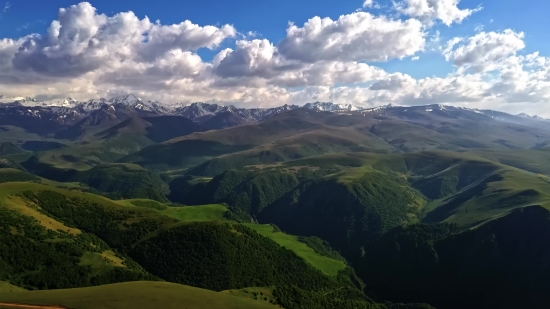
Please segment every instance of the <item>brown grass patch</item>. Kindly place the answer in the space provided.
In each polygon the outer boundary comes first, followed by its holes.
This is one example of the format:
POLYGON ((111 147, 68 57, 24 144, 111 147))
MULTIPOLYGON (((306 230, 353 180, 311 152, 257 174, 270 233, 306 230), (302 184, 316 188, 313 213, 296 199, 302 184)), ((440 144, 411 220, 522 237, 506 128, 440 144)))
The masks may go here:
POLYGON ((117 257, 113 251, 109 250, 102 252, 101 255, 102 257, 107 259, 111 264, 112 265, 118 267, 126 267, 123 263, 124 261, 118 257, 117 257))
POLYGON ((51 230, 56 231, 62 230, 63 231, 68 232, 73 235, 77 235, 81 233, 81 231, 75 228, 71 228, 56 220, 45 215, 39 211, 40 208, 36 205, 20 197, 16 196, 9 196, 5 201, 4 206, 8 209, 15 210, 20 214, 25 216, 29 216, 34 218, 44 227, 51 230))

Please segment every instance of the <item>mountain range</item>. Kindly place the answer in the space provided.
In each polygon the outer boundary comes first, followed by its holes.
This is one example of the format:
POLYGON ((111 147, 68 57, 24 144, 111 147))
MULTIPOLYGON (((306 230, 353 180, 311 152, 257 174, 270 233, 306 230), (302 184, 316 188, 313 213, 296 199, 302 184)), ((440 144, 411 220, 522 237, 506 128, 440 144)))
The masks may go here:
POLYGON ((533 121, 540 121, 541 125, 548 125, 547 120, 537 116, 530 116, 524 113, 517 115, 512 115, 497 111, 473 109, 436 104, 427 106, 394 106, 390 105, 371 108, 364 108, 349 104, 337 104, 329 102, 322 102, 306 103, 302 107, 295 105, 286 105, 270 108, 238 108, 232 105, 223 105, 207 103, 177 104, 168 105, 155 101, 145 101, 131 94, 109 99, 94 99, 86 101, 78 101, 70 98, 47 101, 41 101, 28 97, 10 97, 0 96, 0 125, 16 125, 34 120, 39 123, 26 126, 26 129, 41 135, 53 134, 63 130, 68 126, 81 125, 86 122, 97 123, 102 118, 108 118, 112 121, 123 121, 129 117, 138 116, 152 117, 157 116, 181 116, 192 120, 208 129, 218 129, 259 122, 280 113, 301 108, 317 111, 324 111, 338 113, 354 113, 384 115, 392 115, 412 113, 422 110, 437 113, 466 111, 485 115, 500 121, 523 124, 533 121))
POLYGON ((443 105, 358 107, 353 105, 318 102, 272 108, 241 108, 205 103, 167 105, 130 96, 79 102, 70 98, 42 103, 30 98, 3 98, 0 107, 0 307, 13 303, 61 305, 77 309, 109 303, 115 307, 174 308, 182 301, 191 309, 208 308, 374 309, 540 308, 549 303, 550 175, 550 121, 541 117, 443 105))

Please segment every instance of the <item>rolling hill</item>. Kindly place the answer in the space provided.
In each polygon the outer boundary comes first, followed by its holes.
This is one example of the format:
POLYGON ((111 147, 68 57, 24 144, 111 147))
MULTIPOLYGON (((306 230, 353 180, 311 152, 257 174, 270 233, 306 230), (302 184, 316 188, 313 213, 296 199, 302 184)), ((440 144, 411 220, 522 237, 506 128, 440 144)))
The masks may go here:
POLYGON ((182 304, 189 309, 271 309, 277 307, 269 303, 258 300, 237 297, 222 293, 166 282, 142 282, 131 282, 93 287, 42 291, 24 292, 0 293, 0 308, 4 307, 1 303, 19 303, 43 305, 60 305, 74 309, 131 308, 135 307, 144 308, 182 308, 182 304))
POLYGON ((550 140, 550 131, 538 127, 500 121, 482 114, 471 111, 449 111, 441 106, 438 110, 434 108, 420 107, 410 111, 399 109, 384 113, 357 111, 346 115, 335 113, 299 109, 279 114, 260 123, 193 134, 148 147, 136 153, 122 159, 122 161, 136 163, 151 169, 164 170, 187 168, 200 164, 204 164, 193 172, 210 176, 229 168, 240 168, 244 166, 286 161, 326 153, 349 152, 371 152, 402 153, 435 150, 470 151, 476 149, 524 149, 536 147, 550 140))
MULTIPOLYGON (((0 135, 6 153, 0 159, 0 247, 0 288, 54 289, 85 288, 77 291, 114 297, 103 290, 104 284, 140 280, 134 288, 157 290, 163 280, 187 286, 166 285, 166 290, 189 290, 200 287, 211 291, 193 290, 216 303, 219 296, 230 303, 239 298, 241 306, 264 305, 273 307, 273 302, 287 309, 328 308, 430 308, 424 302, 443 309, 542 307, 547 303, 547 235, 550 204, 549 152, 550 132, 546 119, 438 105, 402 107, 388 106, 365 110, 322 103, 311 104, 310 109, 283 109, 263 118, 255 111, 200 103, 185 108, 196 122, 174 114, 156 113, 153 104, 134 99, 132 105, 103 104, 116 118, 87 117, 80 122, 65 122, 62 128, 74 128, 77 137, 63 140, 24 131, 6 125, 0 135), (403 306, 385 301, 409 303, 403 306)), ((70 289, 54 297, 66 301, 70 289)), ((134 301, 120 298, 121 303, 134 301)))
MULTIPOLYGON (((94 291, 102 291, 106 284, 129 281, 164 280, 218 291, 242 288, 275 286, 272 299, 290 309, 297 308, 297 297, 308 296, 322 308, 328 302, 342 308, 359 305, 371 308, 387 308, 372 301, 360 291, 361 284, 343 263, 322 256, 296 239, 278 234, 272 238, 284 242, 284 247, 246 226, 230 221, 200 221, 201 215, 183 215, 168 208, 150 207, 153 201, 135 200, 115 202, 96 195, 31 183, 13 182, 0 185, 0 209, 2 222, 0 260, 1 279, 28 289, 61 289, 102 285, 103 287, 47 292, 20 292, 28 295, 0 294, 0 302, 19 302, 23 299, 41 304, 64 301, 68 304, 80 305, 65 297, 71 293, 82 293, 83 297, 92 297, 94 291), (313 295, 334 291, 334 295, 317 299, 313 295), (293 294, 292 286, 299 286, 301 296, 293 294), (319 269, 327 269, 329 276, 319 269), (329 263, 340 265, 337 269, 329 263)), ((202 212, 199 206, 191 209, 190 213, 202 212)), ((121 293, 122 301, 133 301, 126 295, 121 293)), ((98 292, 108 299, 111 293, 98 292)), ((152 283, 151 290, 162 283, 152 283)), ((247 304, 245 299, 239 305, 247 304)))

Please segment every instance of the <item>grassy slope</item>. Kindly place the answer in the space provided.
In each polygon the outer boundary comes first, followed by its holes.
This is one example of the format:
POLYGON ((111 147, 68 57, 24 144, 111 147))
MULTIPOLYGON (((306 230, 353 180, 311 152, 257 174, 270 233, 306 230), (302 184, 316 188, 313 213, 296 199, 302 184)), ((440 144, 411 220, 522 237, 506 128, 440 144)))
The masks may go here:
POLYGON ((39 181, 40 179, 39 177, 35 176, 24 171, 12 168, 0 168, 0 183, 8 182, 21 181, 39 181))
MULTIPOLYGON (((18 182, 8 183, 0 184, 0 207, 4 206, 10 198, 9 196, 19 194, 25 191, 31 191, 35 192, 44 191, 52 191, 64 194, 69 197, 77 197, 114 209, 125 209, 125 206, 107 198, 97 195, 74 190, 69 190, 42 184, 18 182)), ((136 211, 147 217, 154 219, 158 219, 162 222, 172 222, 171 218, 164 216, 154 209, 151 209, 136 207, 136 211)))
POLYGON ((164 214, 173 218, 177 219, 181 221, 205 221, 220 220, 224 220, 224 215, 227 211, 227 208, 225 206, 217 204, 212 204, 210 205, 193 206, 177 207, 171 207, 161 212, 164 214))
MULTIPOLYGON (((91 201, 113 208, 119 208, 134 207, 148 217, 156 219, 169 218, 174 218, 181 221, 201 221, 224 220, 224 214, 227 210, 225 206, 221 205, 188 206, 184 207, 170 207, 160 211, 148 208, 135 206, 131 202, 137 200, 125 200, 116 202, 97 195, 75 191, 71 191, 33 183, 6 183, 0 185, 0 207, 4 206, 17 211, 24 215, 32 216, 36 219, 45 227, 54 230, 69 230, 75 233, 79 233, 79 230, 70 228, 54 219, 48 217, 22 202, 20 198, 8 196, 29 190, 34 191, 50 190, 62 193, 68 196, 76 196, 83 197, 91 201)), ((327 274, 334 275, 340 270, 346 268, 343 262, 327 258, 320 255, 303 243, 298 241, 296 237, 280 233, 266 233, 264 228, 264 232, 258 231, 283 246, 294 251, 312 265, 327 274)), ((86 263, 94 266, 98 256, 86 256, 86 263)), ((111 258, 111 262, 116 264, 116 260, 111 258)))
POLYGON ((226 220, 224 215, 227 211, 227 207, 221 204, 199 205, 193 206, 171 207, 153 200, 143 199, 130 199, 126 200, 120 200, 115 203, 129 207, 138 207, 156 209, 162 214, 180 221, 205 221, 226 220))
POLYGON ((162 282, 130 282, 94 287, 58 290, 9 293, 0 293, 0 302, 8 302, 49 305, 62 305, 74 309, 88 309, 159 308, 168 309, 172 308, 203 309, 261 309, 274 308, 270 304, 246 298, 235 297, 227 294, 177 284, 162 282))
POLYGON ((524 149, 502 150, 497 151, 493 150, 478 150, 474 152, 482 157, 486 158, 499 163, 539 174, 550 175, 550 148, 543 148, 541 149, 524 149))
MULTIPOLYGON (((123 210, 127 209, 123 204, 98 195, 63 189, 46 185, 33 183, 5 183, 0 185, 0 207, 15 211, 22 215, 32 217, 38 221, 38 223, 47 229, 54 231, 62 230, 74 235, 82 233, 79 229, 66 226, 65 224, 40 212, 38 206, 28 203, 16 195, 26 191, 38 192, 43 191, 52 191, 61 193, 68 197, 74 197, 81 198, 100 205, 109 209, 116 209, 123 210)), ((91 265, 95 274, 100 273, 113 267, 122 267, 123 260, 118 257, 112 251, 108 250, 100 254, 92 253, 83 256, 81 260, 81 265, 91 265)), ((154 220, 158 222, 163 226, 168 226, 175 223, 172 218, 158 213, 155 209, 151 209, 140 207, 136 207, 135 212, 139 213, 142 217, 154 220)))
MULTIPOLYGON (((273 295, 273 290, 274 292, 275 287, 252 287, 248 288, 235 290, 228 290, 220 292, 226 294, 241 298, 252 299, 268 303, 271 302, 276 303, 276 299, 273 295)), ((272 305, 275 307, 279 307, 278 305, 272 305)))
MULTIPOLYGON (((500 153, 487 151, 470 153, 466 152, 434 151, 399 155, 395 154, 387 155, 356 153, 322 155, 288 162, 285 166, 342 166, 344 171, 326 177, 337 177, 342 184, 350 184, 366 174, 377 170, 386 173, 399 175, 408 180, 413 187, 428 196, 428 202, 418 200, 418 205, 425 205, 423 213, 417 218, 427 222, 437 222, 446 221, 466 225, 476 224, 482 221, 499 217, 514 208, 537 204, 545 206, 550 204, 550 178, 544 174, 536 174, 548 164, 548 150, 511 150, 500 153), (506 164, 499 162, 496 158, 507 158, 506 164), (519 169, 512 166, 522 167, 526 170, 519 169), (525 166, 538 167, 538 170, 525 166)), ((269 165, 263 168, 270 169, 269 165)))
POLYGON ((323 273, 334 277, 339 271, 343 270, 347 267, 344 262, 325 257, 317 253, 311 248, 304 243, 297 240, 297 237, 280 232, 275 232, 273 226, 266 224, 245 224, 246 226, 255 230, 262 235, 270 238, 282 246, 293 251, 298 255, 303 258, 316 268, 320 269, 323 273))
POLYGON ((191 170, 196 175, 215 175, 228 168, 240 168, 247 165, 278 162, 325 153, 349 151, 410 152, 437 150, 497 149, 502 150, 533 147, 550 138, 548 132, 536 128, 495 121, 490 118, 463 111, 457 114, 437 113, 422 111, 408 115, 390 115, 384 118, 373 115, 361 116, 357 114, 348 116, 300 110, 283 113, 260 123, 193 134, 144 149, 140 152, 123 159, 163 170, 191 167, 194 165, 203 164, 191 170))
POLYGON ((463 225, 471 225, 502 216, 513 209, 533 205, 540 205, 544 207, 550 206, 550 183, 547 177, 543 177, 517 169, 507 169, 481 182, 477 185, 450 197, 434 201, 430 206, 431 209, 426 214, 425 221, 430 222, 438 222, 442 221, 453 222, 463 225))
MULTIPOLYGON (((335 276, 341 270, 347 268, 344 262, 325 257, 317 253, 303 242, 298 241, 297 237, 283 233, 274 231, 272 225, 248 224, 243 225, 253 229, 262 235, 270 238, 282 246, 293 251, 299 256, 303 258, 313 266, 317 268, 327 275, 335 276)), ((225 220, 224 215, 227 211, 226 206, 216 204, 211 205, 176 207, 170 207, 160 211, 161 213, 181 221, 202 221, 225 220)), ((128 206, 136 206, 127 200, 118 203, 128 206)))
POLYGON ((28 291, 18 286, 15 286, 9 283, 4 281, 0 281, 0 293, 13 292, 19 292, 28 291))

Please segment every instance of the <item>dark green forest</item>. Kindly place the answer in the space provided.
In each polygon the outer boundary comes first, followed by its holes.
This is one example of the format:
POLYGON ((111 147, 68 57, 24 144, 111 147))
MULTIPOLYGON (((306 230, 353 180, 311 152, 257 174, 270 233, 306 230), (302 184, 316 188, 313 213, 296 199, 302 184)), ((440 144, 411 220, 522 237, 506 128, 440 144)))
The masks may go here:
POLYGON ((99 165, 85 171, 79 171, 72 169, 61 169, 45 163, 39 162, 38 158, 34 156, 21 164, 27 170, 39 176, 49 179, 62 182, 75 182, 83 184, 89 192, 96 194, 103 195, 112 199, 122 199, 139 198, 156 200, 162 202, 167 202, 168 186, 158 175, 148 170, 143 169, 138 166, 134 166, 122 164, 107 164, 99 165))
MULTIPOLYGON (((44 213, 71 227, 79 229, 84 232, 75 236, 65 231, 53 231, 42 228, 35 219, 22 216, 2 208, 2 236, 0 262, 0 279, 30 289, 49 289, 88 286, 135 280, 163 280, 216 290, 236 289, 252 286, 279 286, 294 285, 302 287, 309 293, 319 293, 342 289, 354 291, 351 295, 358 296, 357 301, 365 306, 372 301, 362 296, 361 283, 349 277, 351 273, 344 272, 335 278, 326 276, 289 250, 281 247, 271 240, 240 224, 215 222, 176 223, 173 219, 151 215, 157 210, 144 208, 137 211, 126 208, 117 209, 78 197, 72 197, 53 191, 25 192, 21 196, 30 202, 36 203, 44 213), (82 256, 87 252, 101 253, 106 250, 112 250, 125 259, 126 268, 114 267, 95 275, 90 267, 81 265, 82 256)), ((284 299, 292 299, 290 294, 284 299)))
POLYGON ((80 287, 135 280, 155 280, 155 277, 146 272, 136 264, 127 263, 127 268, 116 267, 109 270, 104 273, 93 276, 91 267, 80 265, 81 258, 85 252, 95 252, 100 253, 111 248, 107 244, 93 234, 87 233, 82 233, 75 236, 63 231, 53 231, 45 229, 32 218, 20 215, 12 211, 0 208, 0 279, 28 289, 48 289, 80 287))

